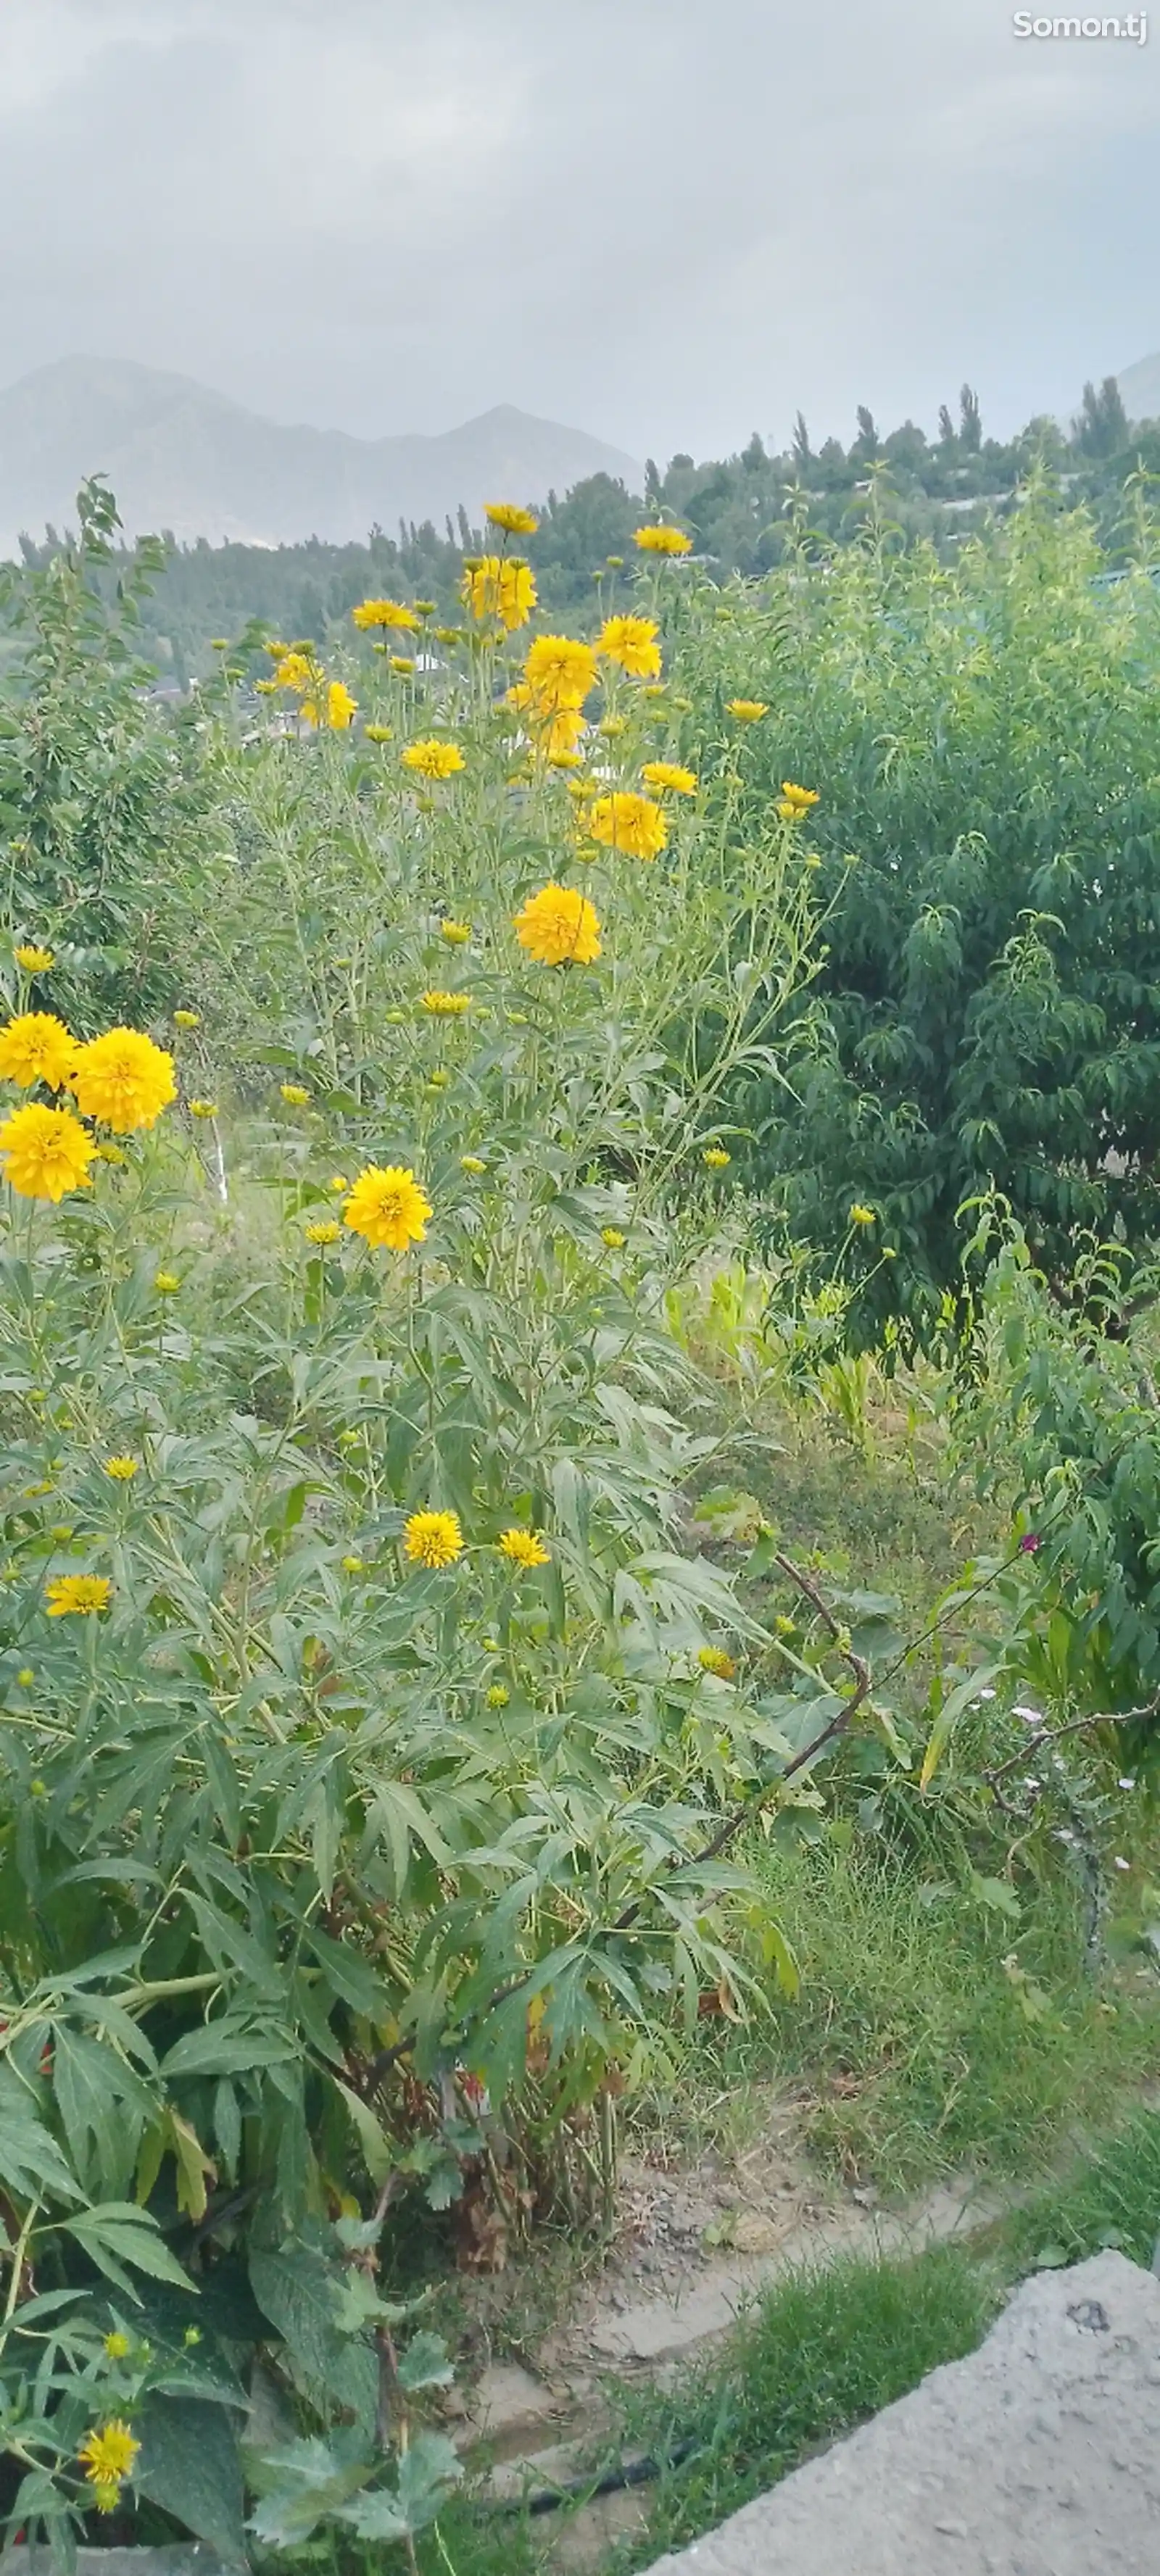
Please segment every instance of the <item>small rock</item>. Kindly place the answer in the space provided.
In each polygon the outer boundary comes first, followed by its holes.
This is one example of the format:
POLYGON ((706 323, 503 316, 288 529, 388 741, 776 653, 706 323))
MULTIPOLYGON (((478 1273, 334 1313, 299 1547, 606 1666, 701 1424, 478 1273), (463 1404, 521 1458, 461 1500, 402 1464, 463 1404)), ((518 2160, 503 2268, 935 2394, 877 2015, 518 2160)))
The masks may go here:
POLYGON ((734 2250, 741 2254, 761 2255, 774 2252, 782 2240, 783 2229, 779 2222, 766 2213, 755 2209, 748 2209, 740 2211, 732 2227, 730 2240, 734 2250))

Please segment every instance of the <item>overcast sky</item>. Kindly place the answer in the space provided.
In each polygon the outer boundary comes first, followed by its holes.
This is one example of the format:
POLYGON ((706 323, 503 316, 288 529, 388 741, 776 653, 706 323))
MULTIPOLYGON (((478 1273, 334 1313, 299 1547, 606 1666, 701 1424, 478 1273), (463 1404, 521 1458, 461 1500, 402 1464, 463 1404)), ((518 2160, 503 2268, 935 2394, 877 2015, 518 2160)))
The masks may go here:
POLYGON ((859 400, 889 425, 908 412, 929 429, 966 376, 980 389, 985 425, 1001 434, 1040 410, 1069 411, 1082 385, 1160 348, 1160 0, 1148 43, 1020 40, 999 0, 0 0, 0 138, 5 250, 0 262, 0 382, 82 349, 188 373, 275 417, 370 433, 444 429, 502 400, 589 429, 636 454, 735 449, 755 427, 783 444, 799 404, 814 436, 852 433, 859 400))

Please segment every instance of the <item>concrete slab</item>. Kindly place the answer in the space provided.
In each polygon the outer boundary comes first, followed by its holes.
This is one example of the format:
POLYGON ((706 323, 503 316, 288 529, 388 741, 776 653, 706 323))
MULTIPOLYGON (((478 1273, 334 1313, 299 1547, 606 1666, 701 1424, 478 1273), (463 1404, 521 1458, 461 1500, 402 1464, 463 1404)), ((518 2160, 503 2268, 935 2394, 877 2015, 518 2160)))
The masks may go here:
POLYGON ((657 2561, 649 2576, 1156 2576, 1160 2565, 1160 2281, 1111 2252, 1066 2271, 1044 2272, 1022 2286, 976 2355, 933 2372, 919 2388, 688 2549, 657 2561))

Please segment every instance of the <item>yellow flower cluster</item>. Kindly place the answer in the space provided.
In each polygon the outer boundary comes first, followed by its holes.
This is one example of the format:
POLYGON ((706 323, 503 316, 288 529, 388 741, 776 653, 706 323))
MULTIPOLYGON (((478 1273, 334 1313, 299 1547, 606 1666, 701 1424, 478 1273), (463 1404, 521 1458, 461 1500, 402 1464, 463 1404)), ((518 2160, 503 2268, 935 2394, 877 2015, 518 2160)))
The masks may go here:
POLYGON ((363 631, 375 629, 417 630, 421 621, 411 608, 388 599, 368 598, 352 610, 354 626, 363 631))
POLYGON ((431 1015, 439 1017, 462 1017, 469 1011, 471 1006, 471 996, 464 992, 433 989, 425 992, 422 997, 422 1008, 431 1015))
POLYGON ((94 2500, 99 2511, 108 2515, 116 2509, 122 2485, 131 2476, 141 2446, 126 2422, 115 2418, 89 2434, 77 2455, 93 2488, 94 2500))
POLYGON ((111 1597, 112 1587, 110 1580, 104 1576, 67 1575, 54 1578, 45 1588, 49 1616, 55 1618, 74 1615, 94 1615, 106 1610, 111 1597))
POLYGON ((458 1517, 453 1511, 425 1510, 412 1514, 405 1523, 403 1535, 404 1552, 409 1561, 432 1570, 441 1570, 461 1556, 463 1546, 462 1528, 458 1517))
POLYGON ((538 1568, 550 1562, 550 1552, 536 1534, 514 1525, 504 1531, 497 1544, 500 1552, 514 1565, 526 1570, 538 1568))
POLYGON ((644 763, 641 773, 646 785, 656 791, 691 796, 695 794, 699 783, 696 773, 681 765, 662 761, 644 763))
POLYGON ((401 757, 404 765, 416 774, 431 780, 443 780, 463 770, 465 766, 464 757, 456 745, 439 741, 434 737, 413 742, 403 750, 401 757))
POLYGON ((631 676, 652 680, 659 677, 661 670, 661 656, 657 639, 659 631, 656 621, 642 616, 626 614, 612 617, 605 621, 598 640, 597 649, 602 658, 615 663, 631 676))
POLYGON ((539 524, 536 515, 529 509, 512 503, 494 502, 485 504, 485 516, 489 524, 508 534, 535 534, 539 524))
MULTIPOLYGON (((122 1134, 152 1127, 177 1092, 172 1058, 143 1033, 120 1026, 88 1042, 78 1042, 53 1014, 32 1013, 16 1016, 0 1032, 0 1077, 28 1090, 39 1084, 52 1091, 70 1090, 81 1114, 122 1134)), ((108 1159, 111 1149, 99 1147, 73 1111, 32 1101, 13 1112, 0 1128, 0 1154, 5 1178, 18 1195, 58 1203, 70 1190, 88 1185, 91 1160, 108 1159)))
POLYGON ((777 808, 780 818, 788 823, 802 820, 819 801, 819 792, 805 788, 791 781, 783 781, 781 798, 777 808))
POLYGON ((331 681, 322 700, 304 699, 300 712, 303 721, 316 728, 322 722, 331 730, 344 730, 350 726, 357 711, 357 702, 342 682, 331 681), (320 716, 320 703, 323 711, 320 716))
POLYGON ((424 1241, 432 1207, 410 1169, 368 1165, 357 1178, 343 1212, 345 1224, 374 1247, 404 1252, 410 1244, 424 1241))
POLYGON ((634 532, 634 542, 640 551, 657 555, 675 557, 687 555, 691 550, 692 541, 684 532, 666 523, 654 523, 638 529, 634 532))
POLYGON ((552 882, 527 899, 515 922, 517 938, 529 956, 537 962, 553 965, 593 963, 601 953, 598 918, 592 904, 577 890, 552 882))
POLYGON ((536 583, 530 567, 521 558, 490 555, 476 560, 464 570, 460 594, 477 622, 494 615, 509 633, 526 623, 537 603, 536 583))
POLYGON ((668 832, 660 807, 651 799, 632 791, 614 791, 592 800, 584 814, 584 829, 590 837, 615 850, 646 861, 654 861, 667 844, 668 832))

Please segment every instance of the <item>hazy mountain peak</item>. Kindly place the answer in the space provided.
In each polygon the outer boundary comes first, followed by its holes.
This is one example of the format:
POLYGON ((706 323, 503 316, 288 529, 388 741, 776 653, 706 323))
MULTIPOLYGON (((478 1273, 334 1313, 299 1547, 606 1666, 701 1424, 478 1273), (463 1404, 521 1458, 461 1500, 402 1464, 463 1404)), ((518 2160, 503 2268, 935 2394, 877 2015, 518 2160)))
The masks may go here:
POLYGON ((1142 359, 1119 373, 1116 379, 1129 421, 1134 422, 1160 418, 1160 350, 1142 359))

